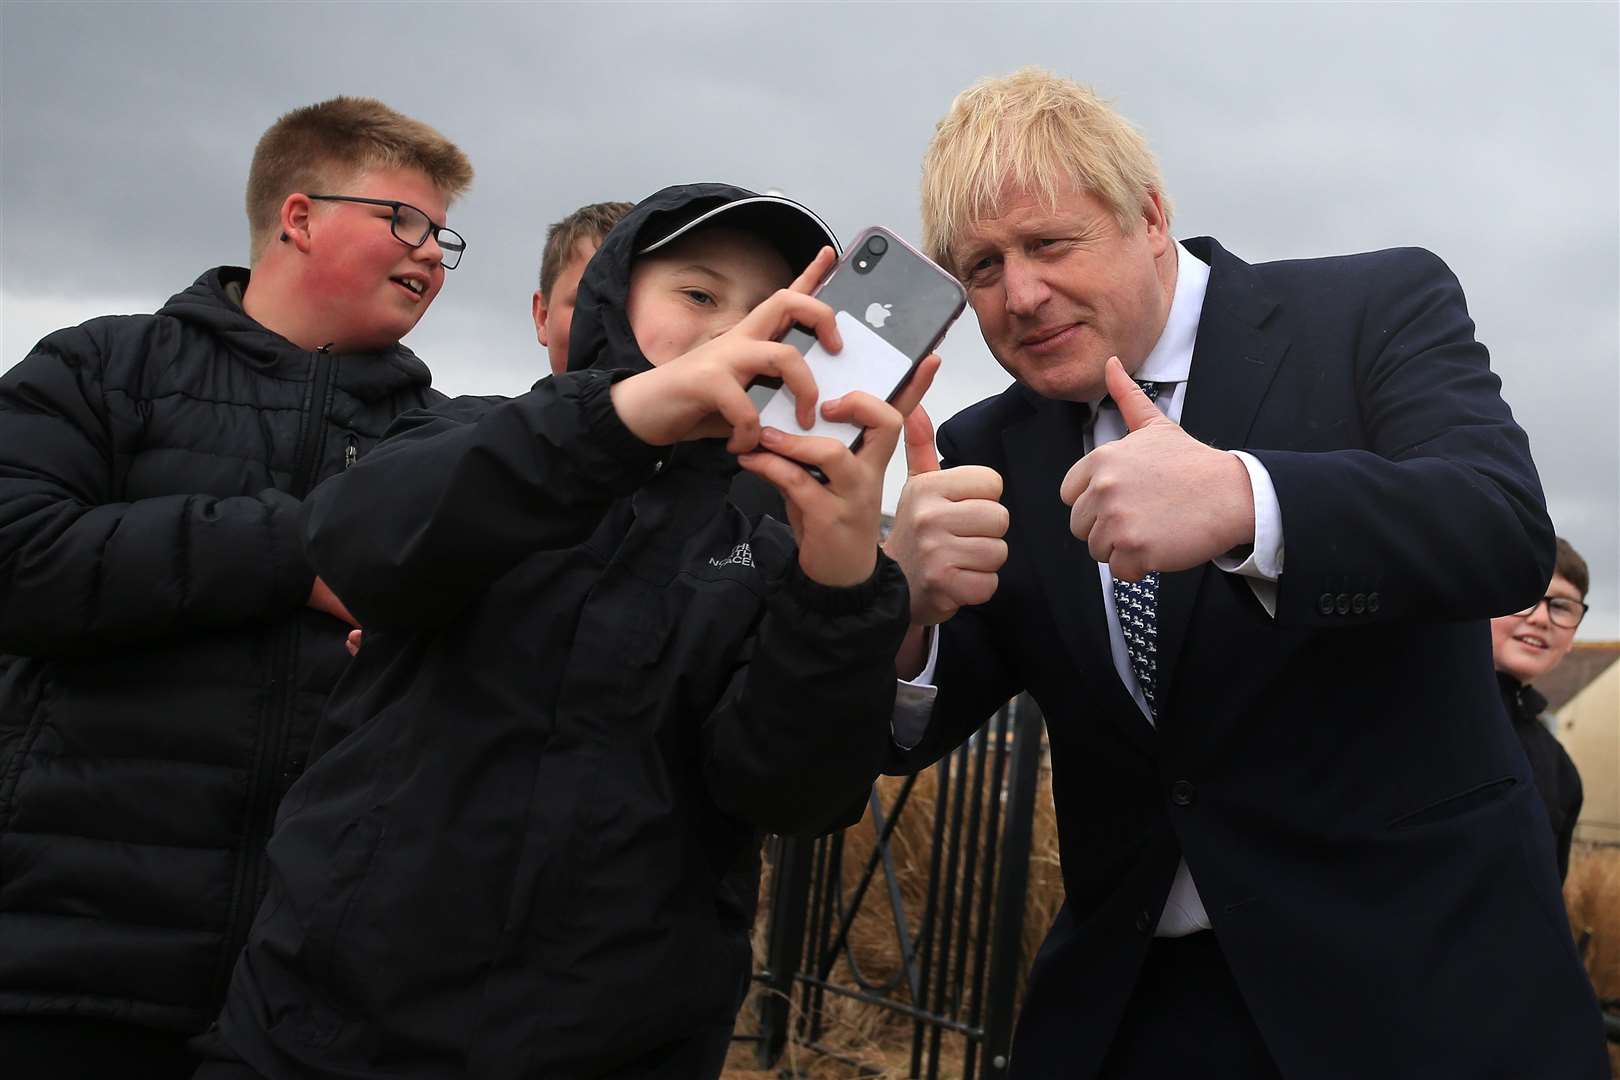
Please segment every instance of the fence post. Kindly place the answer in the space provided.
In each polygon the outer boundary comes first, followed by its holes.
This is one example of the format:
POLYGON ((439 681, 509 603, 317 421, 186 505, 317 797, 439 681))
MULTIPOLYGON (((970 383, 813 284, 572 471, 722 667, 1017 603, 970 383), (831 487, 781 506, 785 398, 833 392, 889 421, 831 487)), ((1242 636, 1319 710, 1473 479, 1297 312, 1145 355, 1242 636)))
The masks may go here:
POLYGON ((790 1036, 792 993, 802 960, 815 840, 778 837, 773 870, 765 966, 760 978, 767 990, 760 1004, 761 1035, 758 1045, 758 1064, 761 1069, 773 1068, 780 1057, 790 1036))
POLYGON ((986 1077, 1006 1077, 1009 1064, 1016 992, 1022 948, 1022 933, 1044 720, 1036 703, 1025 693, 1015 700, 1013 718, 1015 723, 1011 776, 1007 793, 1004 844, 997 882, 986 1018, 984 1052, 986 1077))

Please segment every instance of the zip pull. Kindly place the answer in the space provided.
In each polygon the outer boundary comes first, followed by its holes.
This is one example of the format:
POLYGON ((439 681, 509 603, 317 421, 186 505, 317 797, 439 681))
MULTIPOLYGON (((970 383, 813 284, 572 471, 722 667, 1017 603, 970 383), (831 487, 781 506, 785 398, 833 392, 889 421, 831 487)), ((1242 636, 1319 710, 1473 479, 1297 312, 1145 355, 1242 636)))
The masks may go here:
POLYGON ((351 433, 347 435, 344 456, 344 470, 351 468, 356 463, 358 456, 357 437, 351 433))

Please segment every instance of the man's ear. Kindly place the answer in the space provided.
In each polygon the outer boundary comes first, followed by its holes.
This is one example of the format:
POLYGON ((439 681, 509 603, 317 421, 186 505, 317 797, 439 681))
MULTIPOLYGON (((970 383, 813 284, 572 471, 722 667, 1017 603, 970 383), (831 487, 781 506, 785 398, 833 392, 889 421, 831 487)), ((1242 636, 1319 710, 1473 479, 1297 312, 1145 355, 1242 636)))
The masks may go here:
POLYGON ((543 347, 548 347, 547 314, 545 297, 541 291, 537 290, 532 295, 532 316, 539 344, 543 347))
POLYGON ((1169 226, 1164 211, 1162 197, 1157 190, 1147 192, 1147 197, 1142 206, 1142 214, 1151 251, 1156 258, 1167 250, 1171 242, 1169 226))
POLYGON ((312 204, 306 194, 292 193, 284 200, 280 213, 280 228, 282 239, 293 244, 301 253, 309 252, 311 239, 310 233, 312 204))

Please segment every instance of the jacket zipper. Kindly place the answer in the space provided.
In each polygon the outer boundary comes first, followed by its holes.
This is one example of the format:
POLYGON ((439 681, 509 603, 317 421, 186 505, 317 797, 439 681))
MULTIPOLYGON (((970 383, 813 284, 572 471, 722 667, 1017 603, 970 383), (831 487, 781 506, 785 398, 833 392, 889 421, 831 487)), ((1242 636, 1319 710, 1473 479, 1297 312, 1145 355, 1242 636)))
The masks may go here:
MULTIPOLYGON (((265 851, 277 809, 277 781, 288 774, 282 763, 294 698, 293 679, 299 636, 297 620, 279 629, 274 646, 266 715, 269 722, 262 734, 250 789, 236 905, 230 924, 230 943, 244 942, 263 896, 265 851)), ((327 405, 335 362, 328 344, 316 350, 310 395, 306 399, 303 430, 290 493, 301 501, 306 498, 318 474, 327 405)), ((221 981, 226 987, 236 958, 233 950, 227 950, 221 981)))
POLYGON ((356 436, 351 433, 346 436, 346 444, 344 456, 344 467, 345 471, 352 467, 357 461, 358 453, 358 444, 356 436))

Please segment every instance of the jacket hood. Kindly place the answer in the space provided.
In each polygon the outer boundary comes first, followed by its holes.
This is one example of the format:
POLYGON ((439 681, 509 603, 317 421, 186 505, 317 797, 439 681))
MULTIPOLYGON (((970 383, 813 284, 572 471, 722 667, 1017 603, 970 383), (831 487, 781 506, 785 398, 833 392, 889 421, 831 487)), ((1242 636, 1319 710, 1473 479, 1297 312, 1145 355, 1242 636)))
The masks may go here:
MULTIPOLYGON (((631 267, 638 252, 654 241, 665 240, 674 229, 698 215, 739 200, 763 199, 754 192, 720 182, 670 186, 639 202, 606 237, 582 274, 571 325, 568 370, 575 371, 598 366, 637 371, 651 367, 641 351, 627 320, 627 305, 631 267)), ((779 200, 802 210, 808 220, 819 222, 812 213, 788 200, 779 200)), ((827 230, 828 242, 836 247, 836 239, 827 230)), ((793 265, 795 274, 803 265, 793 265)))
MULTIPOLYGON (((307 378, 311 353, 253 320, 239 302, 251 276, 248 268, 222 266, 204 272, 191 286, 170 298, 157 314, 194 325, 227 342, 243 362, 276 377, 295 379, 307 378)), ((336 386, 362 401, 375 400, 411 387, 427 388, 432 382, 429 368, 407 348, 399 344, 376 352, 335 354, 342 358, 335 368, 336 386)))

